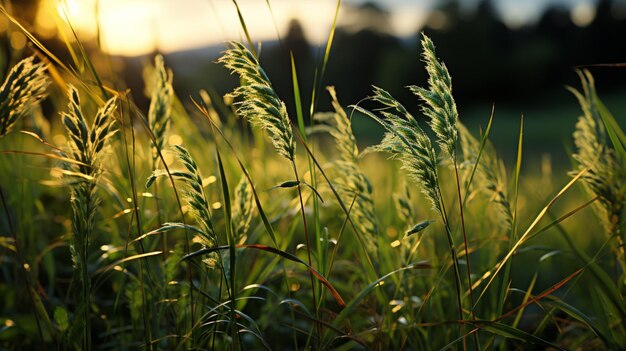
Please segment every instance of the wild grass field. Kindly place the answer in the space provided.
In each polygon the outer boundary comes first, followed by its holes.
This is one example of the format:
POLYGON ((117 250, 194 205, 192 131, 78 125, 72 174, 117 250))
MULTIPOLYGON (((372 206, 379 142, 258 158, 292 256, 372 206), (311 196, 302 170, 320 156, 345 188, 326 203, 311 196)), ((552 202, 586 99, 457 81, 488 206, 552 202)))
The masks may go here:
POLYGON ((421 59, 429 80, 414 82, 412 101, 398 101, 383 87, 373 87, 371 94, 355 105, 343 104, 340 91, 320 85, 332 48, 332 31, 314 87, 300 87, 292 64, 296 116, 290 116, 258 60, 258 48, 251 42, 230 42, 218 62, 240 79, 240 85, 224 97, 202 92, 192 97, 177 96, 166 61, 158 55, 144 73, 149 109, 139 109, 117 76, 101 74, 79 42, 68 44, 74 61, 64 63, 24 29, 32 45, 12 67, 0 89, 0 277, 0 348, 8 350, 240 350, 391 350, 626 349, 626 282, 625 269, 626 137, 615 117, 597 94, 592 74, 580 69, 580 85, 569 89, 579 113, 571 116, 573 147, 569 169, 545 167, 538 173, 522 169, 526 157, 523 119, 514 127, 515 163, 506 167, 490 140, 501 131, 490 128, 498 110, 478 125, 465 125, 455 103, 452 78, 427 33, 421 34, 421 59), (381 142, 360 149, 351 126, 356 119, 373 120, 386 132, 381 142), (317 111, 318 99, 331 100, 332 111, 317 111), (302 94, 312 95, 312 106, 300 105, 302 94), (410 114, 407 105, 421 106, 421 115, 410 114))

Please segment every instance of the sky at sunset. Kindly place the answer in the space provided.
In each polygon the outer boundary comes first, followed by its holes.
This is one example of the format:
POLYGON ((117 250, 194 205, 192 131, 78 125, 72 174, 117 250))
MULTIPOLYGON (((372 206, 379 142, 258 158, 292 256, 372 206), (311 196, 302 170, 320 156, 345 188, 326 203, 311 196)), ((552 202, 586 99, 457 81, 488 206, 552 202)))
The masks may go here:
MULTIPOLYGON (((149 53, 156 47, 165 52, 182 50, 217 44, 232 39, 241 39, 243 35, 234 4, 228 0, 100 0, 98 6, 101 40, 103 48, 111 54, 134 55, 149 53)), ((331 26, 337 2, 333 0, 273 0, 269 2, 272 8, 271 13, 265 0, 239 0, 240 8, 254 41, 276 40, 277 32, 284 36, 288 22, 295 18, 303 24, 308 39, 315 44, 321 44, 326 40, 331 26)), ((595 0, 496 0, 495 5, 496 9, 505 22, 512 27, 532 23, 548 4, 561 4, 570 9, 573 21, 582 25, 593 19, 595 0)), ((83 37, 93 37, 96 32, 96 0, 42 0, 38 23, 39 28, 56 28, 60 20, 67 17, 83 37)), ((404 36, 414 33, 424 25, 429 12, 437 2, 436 0, 380 0, 375 2, 389 11, 393 34, 404 36)), ((343 0, 340 18, 350 17, 347 5, 357 5, 365 2, 360 0, 343 0)), ((462 6, 469 11, 476 5, 476 0, 461 1, 462 6)))

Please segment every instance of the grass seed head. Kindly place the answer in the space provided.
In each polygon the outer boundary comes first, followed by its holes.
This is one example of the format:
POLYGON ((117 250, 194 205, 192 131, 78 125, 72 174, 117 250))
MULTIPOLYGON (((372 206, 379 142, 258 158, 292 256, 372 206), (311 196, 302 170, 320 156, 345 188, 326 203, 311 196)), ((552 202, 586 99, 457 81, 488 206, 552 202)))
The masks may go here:
POLYGON ((334 87, 327 87, 335 112, 330 114, 319 114, 315 116, 318 122, 323 122, 332 137, 339 152, 339 159, 333 163, 337 177, 334 184, 343 200, 348 204, 354 201, 350 214, 358 230, 362 233, 367 235, 369 240, 365 241, 369 252, 375 252, 379 228, 375 214, 371 183, 358 165, 358 159, 359 151, 349 118, 339 102, 334 87))
POLYGON ((421 43, 423 48, 422 59, 426 64, 426 68, 428 75, 428 89, 411 85, 409 89, 421 99, 423 100, 422 111, 430 119, 428 123, 437 136, 439 145, 448 157, 454 160, 456 159, 456 146, 458 139, 457 122, 458 118, 458 114, 455 102, 452 93, 452 87, 450 75, 445 64, 437 59, 433 42, 429 37, 422 33, 422 39, 421 43))
POLYGON ((235 189, 232 213, 232 222, 234 226, 235 240, 239 243, 244 243, 247 238, 247 234, 250 228, 250 224, 252 219, 254 198, 251 186, 246 177, 243 174, 235 189))
POLYGON ((0 138, 8 134, 19 119, 27 115, 39 102, 45 98, 47 94, 46 89, 50 82, 45 73, 48 66, 41 62, 34 63, 34 55, 17 63, 10 71, 0 89, 0 138))
MULTIPOLYGON (((392 158, 396 158, 401 161, 403 169, 407 171, 409 177, 416 182, 432 205, 433 209, 440 213, 442 212, 437 171, 437 156, 429 138, 412 115, 399 102, 383 89, 374 86, 374 95, 370 98, 385 105, 386 110, 379 111, 383 118, 375 117, 387 130, 381 143, 370 149, 390 153, 392 158)), ((372 112, 367 113, 373 116, 372 112)))
POLYGON ((181 162, 184 168, 183 170, 173 170, 168 173, 168 171, 161 169, 154 170, 147 180, 146 187, 150 187, 157 178, 171 175, 173 178, 183 182, 186 187, 182 192, 182 196, 189 206, 190 210, 200 227, 198 231, 200 234, 199 239, 204 246, 211 247, 216 245, 217 240, 209 207, 209 203, 203 187, 202 176, 196 162, 185 147, 178 145, 174 145, 173 149, 177 157, 181 162))
MULTIPOLYGON (((495 207, 500 220, 498 222, 504 230, 509 230, 513 222, 513 213, 508 196, 505 166, 502 160, 498 158, 493 145, 487 141, 480 156, 479 163, 476 168, 475 178, 471 181, 475 184, 474 188, 485 193, 489 196, 495 207)), ((460 137, 460 144, 464 160, 462 164, 468 179, 477 160, 480 150, 480 143, 461 122, 457 124, 460 137)))
POLYGON ((282 156, 291 161, 295 160, 295 142, 290 120, 285 105, 276 94, 267 76, 252 53, 242 44, 236 42, 231 42, 228 49, 218 61, 242 79, 243 83, 229 95, 235 99, 239 99, 237 111, 241 116, 267 132, 277 152, 282 156))
POLYGON ((577 164, 576 169, 571 173, 576 173, 587 167, 588 171, 583 176, 585 187, 591 194, 599 197, 599 204, 596 208, 608 232, 612 232, 619 228, 623 220, 624 205, 626 201, 626 166, 617 154, 615 149, 608 144, 606 131, 597 108, 597 97, 594 80, 589 70, 578 71, 583 89, 583 94, 572 88, 568 88, 576 97, 581 107, 583 114, 579 118, 573 135, 576 151, 573 157, 577 164))
POLYGON ((173 92, 172 81, 172 72, 165 68, 163 57, 160 55, 155 56, 154 87, 151 96, 151 100, 148 115, 148 120, 150 128, 154 136, 153 152, 152 156, 154 161, 158 158, 158 154, 157 150, 163 150, 164 142, 168 131, 171 119, 171 109, 173 92))
POLYGON ((109 140, 117 131, 114 127, 115 121, 114 115, 117 105, 117 98, 114 97, 108 100, 97 112, 93 122, 90 127, 81 107, 81 103, 78 91, 74 86, 69 85, 67 92, 69 101, 68 104, 68 111, 61 113, 63 123, 66 128, 69 144, 69 156, 82 164, 77 165, 73 164, 70 166, 73 170, 83 174, 88 178, 95 178, 101 173, 100 166, 103 151, 109 140))

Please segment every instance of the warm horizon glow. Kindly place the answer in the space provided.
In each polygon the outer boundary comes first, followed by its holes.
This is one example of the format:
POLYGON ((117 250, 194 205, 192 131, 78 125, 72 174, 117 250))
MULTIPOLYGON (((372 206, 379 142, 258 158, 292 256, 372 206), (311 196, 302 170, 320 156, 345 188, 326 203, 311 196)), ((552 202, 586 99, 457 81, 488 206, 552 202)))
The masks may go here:
MULTIPOLYGON (((131 56, 146 54, 158 49, 163 52, 173 52, 220 44, 228 40, 241 40, 245 39, 234 4, 230 1, 208 0, 182 0, 174 1, 139 0, 42 0, 36 27, 47 37, 57 35, 59 26, 68 20, 83 39, 95 38, 99 23, 100 37, 103 50, 111 54, 131 56)), ((327 38, 331 27, 337 0, 274 0, 269 2, 272 8, 271 13, 265 0, 239 0, 238 3, 253 41, 258 42, 273 40, 285 35, 289 23, 293 18, 301 22, 308 40, 314 45, 323 45, 327 38)), ((430 12, 437 0, 379 0, 378 3, 390 12, 390 32, 399 36, 411 35, 421 28, 427 20, 430 12)), ((514 28, 534 23, 547 4, 542 0, 499 0, 494 3, 500 16, 509 27, 514 28)), ((566 6, 571 9, 571 19, 577 26, 589 25, 595 15, 595 0, 550 0, 549 2, 566 6)), ((350 16, 345 6, 359 4, 365 0, 344 0, 340 14, 340 22, 350 16)), ((471 8, 472 1, 462 2, 465 7, 471 8)), ((431 18, 432 26, 444 24, 438 22, 431 18)), ((71 33, 66 30, 65 36, 71 37, 71 33)))
MULTIPOLYGON (((235 7, 232 2, 224 2, 201 0, 182 0, 178 2, 142 0, 114 0, 100 1, 96 21, 96 0, 42 0, 39 27, 51 28, 50 12, 51 7, 57 9, 59 15, 63 20, 67 19, 78 32, 80 36, 86 39, 95 37, 98 22, 103 50, 109 53, 129 56, 145 54, 151 52, 156 48, 164 52, 171 52, 218 44, 233 39, 240 40, 245 38, 235 7)), ((331 26, 336 4, 334 0, 305 0, 297 1, 279 0, 271 2, 273 17, 264 1, 250 0, 243 0, 238 2, 253 41, 277 40, 277 30, 281 36, 285 34, 289 21, 294 18, 300 21, 305 29, 307 37, 313 44, 325 41, 331 26)))

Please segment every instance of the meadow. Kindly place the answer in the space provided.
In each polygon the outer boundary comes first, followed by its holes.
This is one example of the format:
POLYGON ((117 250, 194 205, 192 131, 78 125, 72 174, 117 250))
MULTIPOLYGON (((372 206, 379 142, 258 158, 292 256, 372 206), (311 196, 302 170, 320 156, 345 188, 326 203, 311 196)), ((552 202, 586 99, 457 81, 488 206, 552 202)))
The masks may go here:
POLYGON ((160 55, 143 71, 150 108, 141 110, 115 75, 101 74, 79 41, 67 45, 73 61, 64 63, 22 27, 32 45, 31 56, 15 62, 0 88, 0 231, 0 349, 159 350, 357 350, 626 349, 626 258, 624 253, 626 186, 626 136, 610 109, 597 94, 592 74, 580 69, 580 86, 568 88, 580 111, 571 117, 573 148, 568 169, 543 167, 541 173, 523 170, 525 145, 523 117, 514 130, 514 164, 504 164, 490 139, 500 131, 492 128, 497 110, 477 125, 465 125, 454 100, 453 79, 426 32, 421 35, 421 61, 429 79, 407 87, 415 96, 412 101, 398 101, 381 86, 356 105, 344 105, 339 91, 321 84, 332 49, 332 31, 313 87, 301 87, 292 61, 295 115, 291 117, 258 61, 258 49, 252 41, 229 43, 218 62, 239 79, 240 85, 224 97, 202 91, 192 97, 177 96, 167 64, 160 55), (378 123, 386 132, 380 143, 360 148, 351 125, 362 118, 378 123), (317 111, 319 99, 331 101, 332 111, 317 111), (411 115, 407 106, 420 105, 421 115, 411 115), (300 104, 302 94, 311 96, 311 106, 300 104))

